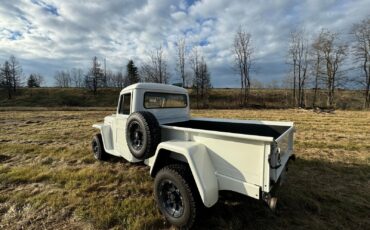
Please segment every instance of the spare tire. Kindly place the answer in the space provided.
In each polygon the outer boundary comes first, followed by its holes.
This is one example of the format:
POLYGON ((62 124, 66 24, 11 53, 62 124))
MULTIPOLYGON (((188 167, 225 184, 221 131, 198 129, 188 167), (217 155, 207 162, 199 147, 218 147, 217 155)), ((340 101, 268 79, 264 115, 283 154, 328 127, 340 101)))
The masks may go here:
POLYGON ((140 160, 146 159, 154 155, 157 147, 161 140, 161 132, 159 124, 157 120, 153 114, 149 112, 145 111, 133 112, 128 118, 126 126, 126 139, 128 147, 132 155, 136 158, 140 160))

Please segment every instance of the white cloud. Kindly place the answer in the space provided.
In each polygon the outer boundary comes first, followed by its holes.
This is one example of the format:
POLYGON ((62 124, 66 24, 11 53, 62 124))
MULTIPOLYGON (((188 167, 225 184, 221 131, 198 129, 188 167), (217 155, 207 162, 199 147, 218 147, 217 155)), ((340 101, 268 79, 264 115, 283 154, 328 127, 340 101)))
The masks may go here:
POLYGON ((325 1, 317 0, 295 1, 291 0, 271 1, 262 1, 212 0, 196 1, 191 5, 186 0, 152 0, 124 1, 120 0, 104 1, 59 1, 55 0, 31 1, 12 0, 3 2, 0 6, 0 58, 1 62, 13 54, 20 59, 26 73, 37 72, 44 74, 50 85, 55 70, 80 66, 87 69, 92 57, 97 56, 101 59, 106 58, 108 67, 114 70, 123 67, 131 57, 138 63, 145 59, 148 51, 162 44, 166 50, 170 71, 175 69, 175 41, 186 34, 187 44, 192 45, 203 44, 202 50, 208 62, 215 86, 238 86, 237 77, 232 68, 232 43, 234 34, 239 25, 243 25, 252 35, 258 72, 252 75, 262 81, 269 81, 273 77, 281 77, 287 74, 285 60, 289 32, 298 26, 304 27, 311 36, 324 28, 343 33, 344 40, 348 38, 348 32, 352 24, 359 21, 369 15, 370 2, 366 0, 348 1, 325 1))

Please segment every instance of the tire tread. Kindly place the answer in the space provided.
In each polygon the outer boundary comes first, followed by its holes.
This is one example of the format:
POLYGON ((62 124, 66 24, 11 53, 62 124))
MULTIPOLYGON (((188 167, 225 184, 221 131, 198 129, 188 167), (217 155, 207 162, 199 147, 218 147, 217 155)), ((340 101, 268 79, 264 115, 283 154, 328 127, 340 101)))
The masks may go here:
MULTIPOLYGON (((182 229, 187 229, 191 228, 194 223, 196 219, 198 205, 197 192, 194 188, 194 181, 191 175, 191 172, 188 166, 184 164, 172 164, 164 167, 159 171, 157 175, 159 175, 163 173, 169 173, 176 176, 176 177, 180 179, 185 188, 189 195, 189 199, 190 205, 193 209, 193 210, 190 215, 188 222, 184 225, 182 226, 178 226, 182 229)), ((157 198, 156 196, 156 201, 158 202, 157 198)))
POLYGON ((98 143, 99 151, 99 155, 97 156, 96 157, 94 152, 93 152, 96 159, 101 161, 106 159, 107 155, 107 154, 104 149, 102 138, 102 135, 100 133, 96 133, 98 134, 95 134, 93 138, 92 143, 92 145, 94 141, 98 143))
MULTIPOLYGON (((131 120, 132 119, 137 119, 141 120, 144 126, 144 131, 147 138, 147 146, 142 156, 137 156, 131 149, 129 144, 128 146, 131 152, 134 156, 135 157, 141 160, 147 159, 148 158, 154 155, 156 148, 160 142, 161 140, 161 130, 159 124, 157 120, 153 114, 147 111, 140 111, 138 112, 132 113, 128 119, 127 126, 127 128, 131 120)), ((126 129, 126 138, 128 138, 128 131, 126 129)), ((129 141, 128 139, 126 140, 129 141)))

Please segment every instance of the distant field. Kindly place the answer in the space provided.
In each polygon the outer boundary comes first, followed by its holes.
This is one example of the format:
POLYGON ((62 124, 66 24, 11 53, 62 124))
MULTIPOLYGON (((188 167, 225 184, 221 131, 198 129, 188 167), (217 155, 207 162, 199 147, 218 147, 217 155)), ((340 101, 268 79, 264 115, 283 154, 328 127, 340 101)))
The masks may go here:
MULTIPOLYGON (((28 106, 37 107, 112 107, 116 106, 120 89, 110 88, 99 89, 98 94, 94 95, 86 89, 78 88, 35 88, 31 89, 23 88, 18 90, 13 99, 8 100, 7 95, 4 89, 0 89, 0 107, 28 106)), ((267 109, 288 108, 292 108, 292 94, 291 90, 279 89, 252 89, 248 105, 249 108, 262 108, 267 109)), ((204 103, 196 103, 196 94, 189 89, 192 108, 225 109, 236 109, 240 108, 240 89, 210 89, 209 100, 204 103)), ((361 109, 363 105, 363 96, 361 91, 340 90, 336 92, 336 106, 340 109, 361 109)), ((326 90, 320 90, 318 94, 317 106, 326 107, 326 90)), ((307 107, 312 107, 313 91, 307 89, 305 99, 307 107)))
MULTIPOLYGON (((104 163, 95 161, 90 150, 91 137, 96 131, 90 126, 114 111, 34 111, 0 112, 0 229, 147 229, 170 228, 157 210, 153 197, 153 181, 146 166, 127 163, 122 159, 113 157, 104 163)), ((293 120, 297 128, 295 146, 297 161, 290 166, 286 183, 280 191, 278 215, 273 215, 261 202, 247 198, 223 197, 217 205, 205 211, 195 228, 201 229, 368 229, 370 225, 369 213, 370 207, 370 113, 358 111, 338 111, 334 114, 317 114, 311 111, 301 110, 192 110, 193 116, 272 120, 293 120)))

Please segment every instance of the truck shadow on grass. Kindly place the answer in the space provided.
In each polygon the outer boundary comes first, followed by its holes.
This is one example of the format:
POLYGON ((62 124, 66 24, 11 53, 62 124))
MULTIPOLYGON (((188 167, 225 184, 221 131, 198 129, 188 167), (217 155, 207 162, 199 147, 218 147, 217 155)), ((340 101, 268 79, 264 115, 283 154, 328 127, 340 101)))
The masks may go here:
MULTIPOLYGON (((219 202, 214 207, 201 209, 200 215, 193 228, 198 229, 295 229, 299 228, 308 229, 363 229, 370 226, 370 221, 367 216, 370 209, 370 196, 369 189, 370 167, 365 164, 349 164, 336 162, 332 163, 322 160, 306 160, 300 158, 290 164, 287 179, 278 192, 278 206, 275 213, 271 212, 263 201, 257 200, 232 192, 221 192, 219 202)), ((163 218, 147 222, 143 228, 148 229, 171 228, 171 226, 163 223, 163 218)), ((121 163, 130 164, 130 167, 147 167, 143 164, 131 164, 122 158, 111 156, 105 160, 112 164, 121 163)))
POLYGON ((194 227, 196 229, 295 229, 299 228, 310 229, 364 229, 370 226, 370 221, 368 217, 368 210, 370 210, 370 186, 369 182, 370 174, 370 167, 365 164, 358 164, 330 163, 325 161, 297 159, 297 161, 289 165, 289 170, 287 179, 278 192, 279 201, 276 213, 271 212, 265 204, 261 201, 237 194, 233 193, 221 193, 219 202, 211 208, 203 210, 199 219, 194 227))
POLYGON ((119 157, 112 155, 107 154, 103 160, 101 160, 110 164, 127 164, 131 167, 149 167, 143 162, 137 162, 133 163, 128 161, 122 157, 119 157))

